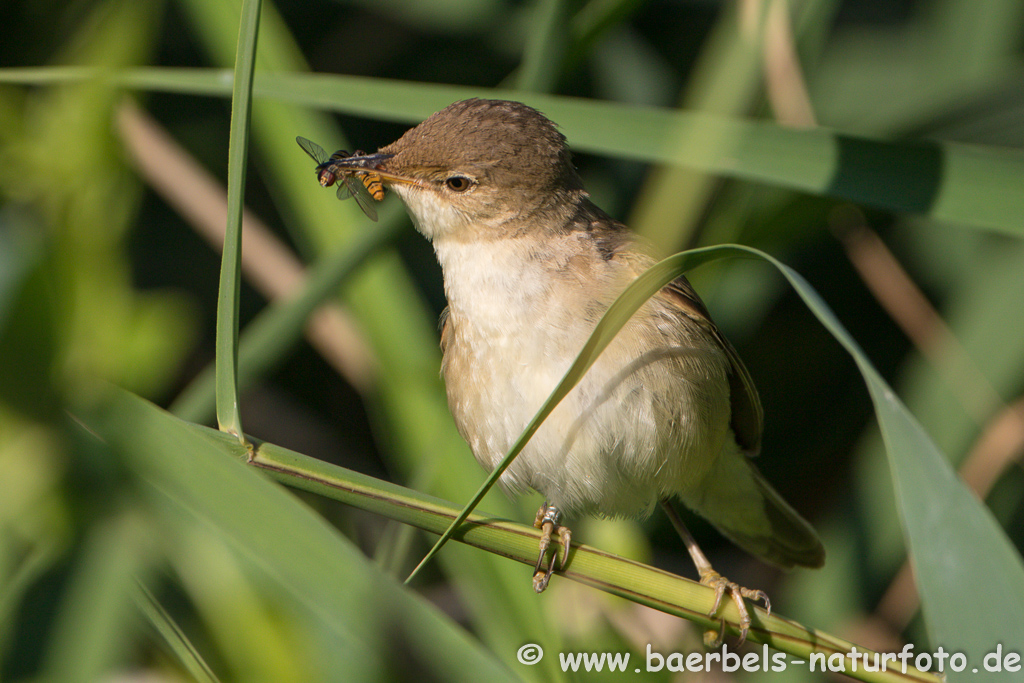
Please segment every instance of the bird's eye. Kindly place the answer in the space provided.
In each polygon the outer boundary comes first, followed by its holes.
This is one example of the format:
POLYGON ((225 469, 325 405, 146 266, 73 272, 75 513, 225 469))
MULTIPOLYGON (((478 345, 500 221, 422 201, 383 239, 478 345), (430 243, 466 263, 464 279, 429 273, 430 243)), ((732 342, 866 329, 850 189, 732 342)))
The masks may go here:
POLYGON ((446 179, 445 183, 449 189, 455 192, 464 192, 470 188, 473 182, 468 177, 459 175, 455 175, 446 179))

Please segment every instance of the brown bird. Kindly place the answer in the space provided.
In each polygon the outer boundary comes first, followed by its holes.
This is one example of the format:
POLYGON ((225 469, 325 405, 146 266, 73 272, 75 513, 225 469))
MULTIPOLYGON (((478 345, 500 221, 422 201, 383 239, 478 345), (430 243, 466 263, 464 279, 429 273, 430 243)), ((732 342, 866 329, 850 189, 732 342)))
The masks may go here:
MULTIPOLYGON (((564 136, 539 111, 517 102, 471 99, 449 105, 374 154, 336 160, 337 172, 372 171, 403 199, 418 230, 431 241, 443 272, 448 305, 442 333, 443 372, 452 416, 482 467, 494 469, 557 384, 612 301, 653 262, 626 227, 592 204, 574 167, 564 136)), ((507 491, 535 489, 547 498, 535 522, 543 531, 534 582, 537 592, 544 590, 555 567, 557 551, 543 564, 553 533, 562 544, 561 565, 566 563, 571 536, 561 523, 562 515, 642 516, 661 502, 685 541, 703 583, 717 589, 713 616, 727 592, 739 608, 741 640, 748 633, 750 618, 743 597, 768 601, 764 592, 741 587, 716 573, 668 502, 676 497, 751 554, 780 567, 823 565, 825 550, 811 526, 782 499, 750 461, 760 448, 764 414, 752 378, 687 280, 681 276, 656 294, 631 319, 580 382, 558 406, 499 480, 507 491)))

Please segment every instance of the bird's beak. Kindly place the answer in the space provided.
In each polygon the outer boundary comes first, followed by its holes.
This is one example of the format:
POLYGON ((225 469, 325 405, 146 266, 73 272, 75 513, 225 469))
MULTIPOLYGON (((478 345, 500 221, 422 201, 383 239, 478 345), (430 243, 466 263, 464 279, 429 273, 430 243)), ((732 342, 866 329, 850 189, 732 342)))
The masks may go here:
POLYGON ((419 186, 423 183, 418 179, 397 173, 388 169, 387 162, 393 158, 395 154, 378 152, 370 154, 349 157, 333 160, 332 167, 340 170, 363 171, 373 172, 383 180, 390 183, 401 183, 419 186))

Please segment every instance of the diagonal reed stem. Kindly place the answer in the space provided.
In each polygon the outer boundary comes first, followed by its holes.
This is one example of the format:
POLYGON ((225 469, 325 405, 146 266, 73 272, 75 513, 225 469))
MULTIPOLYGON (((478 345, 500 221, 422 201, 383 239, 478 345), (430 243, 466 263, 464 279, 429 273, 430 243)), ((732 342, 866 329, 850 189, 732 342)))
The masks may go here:
MULTIPOLYGON (((254 448, 248 461, 283 483, 339 501, 436 534, 442 533, 459 515, 460 509, 451 503, 321 461, 266 442, 254 448)), ((714 590, 686 578, 584 545, 575 545, 571 551, 568 565, 558 575, 696 623, 704 628, 719 628, 719 620, 708 615, 714 601, 714 590)), ((941 679, 935 674, 918 670, 909 664, 905 674, 899 661, 889 662, 889 671, 864 671, 862 657, 868 657, 873 666, 875 652, 829 634, 806 627, 794 621, 755 608, 750 611, 753 621, 748 640, 766 645, 806 661, 816 654, 827 662, 831 656, 841 655, 848 675, 858 680, 883 683, 916 681, 938 683, 941 679), (858 659, 856 671, 849 653, 855 652, 858 659)), ((451 537, 455 540, 506 557, 532 567, 535 561, 540 532, 532 527, 477 512, 470 515, 451 537)), ((724 604, 718 615, 726 620, 729 632, 735 634, 739 616, 734 605, 724 604)), ((529 581, 533 573, 524 571, 523 582, 529 581)))

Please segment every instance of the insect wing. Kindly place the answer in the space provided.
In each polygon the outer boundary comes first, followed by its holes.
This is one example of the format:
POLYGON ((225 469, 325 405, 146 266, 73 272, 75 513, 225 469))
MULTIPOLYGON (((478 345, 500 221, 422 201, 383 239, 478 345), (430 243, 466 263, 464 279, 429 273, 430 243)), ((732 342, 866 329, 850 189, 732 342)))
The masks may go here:
POLYGON ((314 142, 300 136, 296 136, 296 141, 303 150, 312 158, 316 161, 318 165, 324 163, 328 160, 328 156, 325 150, 314 142))
POLYGON ((347 174, 342 176, 342 181, 338 185, 337 195, 339 199, 346 199, 351 196, 355 198, 356 202, 367 217, 373 221, 377 221, 377 212, 375 208, 372 204, 373 200, 361 182, 353 176, 347 174))
POLYGON ((295 140, 307 154, 318 163, 318 177, 322 185, 328 186, 336 180, 337 184, 336 196, 341 200, 351 197, 355 197, 357 203, 366 216, 373 221, 377 221, 377 213, 372 204, 373 200, 362 182, 349 173, 340 170, 336 171, 331 167, 320 168, 332 160, 348 158, 347 152, 340 150, 329 156, 324 149, 315 143, 298 135, 295 140), (325 182, 324 177, 326 172, 331 182, 325 182))

